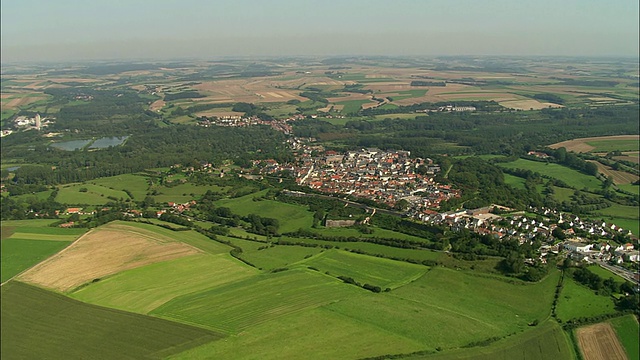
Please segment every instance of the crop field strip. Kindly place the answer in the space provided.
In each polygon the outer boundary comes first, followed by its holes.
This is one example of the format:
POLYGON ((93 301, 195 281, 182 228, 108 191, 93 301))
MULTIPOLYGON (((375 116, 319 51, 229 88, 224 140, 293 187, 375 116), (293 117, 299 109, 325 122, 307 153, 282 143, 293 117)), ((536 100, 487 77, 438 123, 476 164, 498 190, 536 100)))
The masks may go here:
POLYGON ((199 249, 164 236, 152 231, 154 225, 148 225, 150 229, 144 229, 113 223, 93 230, 68 248, 34 267, 19 276, 21 280, 61 291, 67 291, 91 281, 129 269, 152 263, 199 253, 199 249))
POLYGON ((612 319, 609 321, 614 328, 617 335, 626 352, 628 359, 636 359, 640 358, 640 330, 638 322, 635 316, 630 314, 617 318, 612 319))
POLYGON ((146 314, 173 299, 179 296, 211 289, 259 274, 259 271, 238 261, 227 254, 200 254, 152 264, 121 272, 99 282, 91 284, 71 294, 73 298, 89 303, 133 312, 146 314))
POLYGON ((18 282, 13 281, 1 287, 2 297, 2 329, 1 338, 2 356, 11 359, 31 358, 88 359, 129 359, 144 358, 159 359, 205 343, 219 339, 221 335, 207 330, 159 319, 86 304, 46 290, 18 282))

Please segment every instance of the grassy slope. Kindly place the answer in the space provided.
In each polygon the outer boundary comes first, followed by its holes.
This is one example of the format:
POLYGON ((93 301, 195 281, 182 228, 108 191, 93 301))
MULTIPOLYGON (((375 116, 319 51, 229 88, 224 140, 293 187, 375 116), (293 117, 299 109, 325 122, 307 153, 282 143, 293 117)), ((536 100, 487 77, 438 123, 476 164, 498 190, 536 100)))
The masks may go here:
POLYGON ((145 197, 149 187, 146 176, 133 174, 125 174, 111 177, 107 177, 93 180, 89 183, 109 188, 113 188, 119 190, 129 190, 133 195, 135 200, 143 200, 145 197))
POLYGON ((591 317, 603 314, 615 313, 614 304, 610 297, 597 295, 590 289, 586 287, 576 283, 573 279, 566 277, 564 282, 564 286, 561 293, 556 310, 559 318, 563 321, 567 321, 574 318, 583 317, 591 317))
POLYGON ((85 304, 42 289, 17 282, 11 282, 1 287, 1 313, 2 317, 1 350, 2 358, 11 359, 91 359, 158 358, 170 355, 219 338, 218 334, 202 329, 158 319, 85 304))
POLYGON ((601 189, 601 182, 596 178, 558 164, 540 162, 523 159, 519 159, 515 161, 507 163, 499 163, 498 166, 509 168, 517 168, 530 170, 536 172, 561 180, 569 185, 579 189, 585 188, 594 189, 601 189))
POLYGON ((112 201, 107 197, 112 197, 118 199, 129 199, 129 196, 123 191, 111 189, 101 186, 90 184, 75 184, 71 185, 60 186, 56 201, 64 204, 75 204, 98 205, 106 204, 107 202, 112 201), (88 192, 80 192, 80 188, 86 188, 88 192))

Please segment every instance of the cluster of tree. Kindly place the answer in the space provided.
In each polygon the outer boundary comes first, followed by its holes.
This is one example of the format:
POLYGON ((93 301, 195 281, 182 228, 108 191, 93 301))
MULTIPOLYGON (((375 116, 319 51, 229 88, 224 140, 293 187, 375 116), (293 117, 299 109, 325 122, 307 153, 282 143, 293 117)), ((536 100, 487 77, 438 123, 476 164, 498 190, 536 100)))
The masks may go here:
POLYGON ((539 100, 545 101, 561 105, 565 103, 565 100, 561 97, 557 95, 549 93, 543 93, 539 94, 535 94, 533 97, 534 99, 539 100))
POLYGON ((65 205, 58 203, 55 199, 57 195, 58 191, 53 191, 46 199, 42 199, 35 195, 24 195, 19 197, 9 196, 3 196, 0 208, 0 219, 5 220, 13 219, 17 220, 35 218, 58 218, 58 213, 63 211, 66 207, 65 205))
MULTIPOLYGON (((351 277, 341 275, 341 276, 336 277, 339 279, 348 284, 351 284, 357 286, 375 293, 379 293, 383 290, 378 286, 369 284, 368 283, 362 284, 356 281, 351 277)), ((390 291, 389 287, 384 291, 390 291)))
POLYGON ((199 98, 206 97, 206 95, 198 93, 199 92, 191 90, 189 91, 184 91, 177 93, 173 93, 165 94, 164 99, 166 102, 182 99, 199 98))
POLYGON ((573 152, 567 152, 566 148, 562 147, 555 150, 546 150, 547 153, 552 156, 556 159, 558 163, 585 173, 586 174, 594 176, 598 174, 598 169, 597 165, 592 162, 586 161, 573 152))
POLYGON ((160 215, 160 220, 168 222, 187 227, 188 228, 192 227, 194 225, 189 220, 184 217, 181 216, 168 213, 164 213, 160 215))
POLYGON ((442 81, 423 81, 413 80, 415 81, 411 81, 410 86, 429 86, 440 87, 444 87, 446 86, 446 82, 442 81))
POLYGON ((279 221, 276 219, 264 217, 254 214, 249 214, 241 219, 247 222, 249 227, 247 231, 261 235, 270 236, 274 236, 278 235, 279 221))
POLYGON ((369 89, 364 89, 362 88, 363 84, 346 84, 342 90, 340 91, 347 92, 365 94, 373 93, 373 91, 369 89))
POLYGON ((307 91, 302 92, 301 91, 300 96, 305 97, 315 102, 327 104, 330 102, 322 95, 327 95, 325 94, 324 94, 320 91, 310 91, 308 88, 307 91))
POLYGON ((264 106, 259 106, 251 103, 240 102, 233 104, 232 111, 243 112, 245 116, 250 117, 255 116, 261 119, 266 121, 273 120, 272 116, 265 113, 266 109, 264 106))
POLYGON ((619 284, 611 277, 604 279, 598 275, 592 272, 586 267, 580 267, 573 269, 571 269, 573 278, 578 282, 586 286, 599 293, 606 295, 617 293, 634 293, 633 285, 629 282, 626 282, 619 284))

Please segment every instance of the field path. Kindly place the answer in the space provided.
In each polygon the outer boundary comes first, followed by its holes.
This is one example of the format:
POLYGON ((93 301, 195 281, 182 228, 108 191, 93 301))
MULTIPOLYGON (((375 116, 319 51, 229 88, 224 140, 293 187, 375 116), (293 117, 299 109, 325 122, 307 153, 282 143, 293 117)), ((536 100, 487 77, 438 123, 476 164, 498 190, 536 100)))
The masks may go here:
POLYGON ((59 252, 53 254, 47 258, 40 262, 39 262, 15 275, 4 282, 3 281, 0 285, 1 287, 13 279, 19 276, 37 266, 38 264, 43 263, 48 261, 55 256, 63 253, 68 250, 68 249, 79 241, 86 236, 91 233, 95 229, 92 229, 87 232, 83 234, 78 238, 59 252))

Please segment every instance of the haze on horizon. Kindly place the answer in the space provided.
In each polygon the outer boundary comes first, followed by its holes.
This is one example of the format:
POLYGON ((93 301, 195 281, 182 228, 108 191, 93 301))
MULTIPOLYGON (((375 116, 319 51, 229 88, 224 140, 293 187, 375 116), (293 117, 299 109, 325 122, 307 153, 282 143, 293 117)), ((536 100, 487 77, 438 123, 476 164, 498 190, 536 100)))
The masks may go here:
POLYGON ((439 55, 588 56, 613 56, 638 58, 639 50, 639 5, 637 0, 540 0, 524 2, 511 0, 492 0, 482 1, 460 0, 339 1, 261 0, 210 1, 198 0, 95 0, 90 2, 29 0, 8 0, 1 3, 0 41, 2 62, 91 60, 112 59, 168 59, 191 58, 210 59, 233 56, 325 56, 344 55, 435 56, 439 55))

